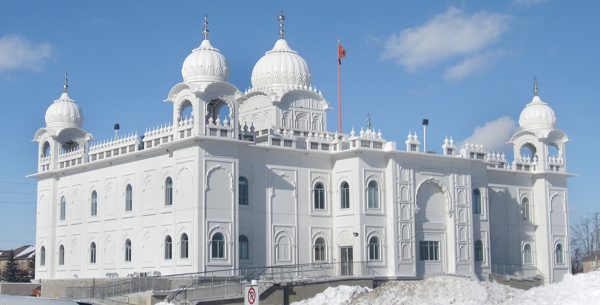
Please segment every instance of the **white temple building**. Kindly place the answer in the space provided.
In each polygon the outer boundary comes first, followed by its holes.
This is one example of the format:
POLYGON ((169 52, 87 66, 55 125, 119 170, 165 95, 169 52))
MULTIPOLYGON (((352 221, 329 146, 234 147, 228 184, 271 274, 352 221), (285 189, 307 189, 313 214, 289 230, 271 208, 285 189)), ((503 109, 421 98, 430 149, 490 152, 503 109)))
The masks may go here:
POLYGON ((280 37, 252 69, 251 88, 244 93, 228 81, 230 68, 224 55, 210 43, 206 21, 203 42, 182 62, 182 82, 174 85, 166 97, 173 108, 172 123, 147 130, 142 135, 134 134, 98 142, 84 127, 83 111, 69 95, 67 82, 61 96, 45 111, 46 126, 38 130, 33 138, 39 145, 38 172, 32 175, 37 181, 36 279, 125 277, 132 274, 174 274, 249 267, 320 263, 335 263, 338 275, 358 274, 402 278, 421 278, 430 274, 478 275, 481 279, 493 273, 542 276, 545 282, 555 282, 570 272, 567 185, 565 133, 556 128, 555 112, 540 98, 536 84, 532 101, 525 105, 519 119, 520 128, 509 141, 515 149, 507 156, 470 142, 458 148, 452 139, 444 139, 442 154, 423 152, 417 134, 409 134, 405 143, 398 146, 370 127, 345 134, 327 131, 328 102, 312 82, 308 63, 285 41, 281 22, 280 37))

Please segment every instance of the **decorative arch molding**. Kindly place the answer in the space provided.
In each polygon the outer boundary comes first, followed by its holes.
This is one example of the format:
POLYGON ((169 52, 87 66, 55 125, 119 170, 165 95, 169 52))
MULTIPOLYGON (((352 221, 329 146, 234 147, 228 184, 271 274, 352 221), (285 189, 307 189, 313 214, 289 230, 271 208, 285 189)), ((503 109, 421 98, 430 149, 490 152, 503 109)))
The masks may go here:
MULTIPOLYGON (((416 197, 421 189, 421 187, 427 183, 432 183, 441 189, 442 193, 443 193, 446 200, 449 215, 451 218, 453 211, 454 213, 454 208, 452 198, 450 193, 448 189, 442 182, 437 179, 431 177, 424 180, 419 183, 416 189, 415 196, 416 197)), ((415 204, 414 213, 416 214, 419 210, 420 208, 417 203, 418 200, 415 197, 414 206, 415 204)))
MULTIPOLYGON (((273 173, 273 175, 271 178, 271 185, 272 187, 274 185, 275 179, 280 178, 286 181, 292 185, 293 189, 293 195, 296 200, 297 200, 297 185, 295 179, 291 177, 287 173, 283 172, 279 172, 281 173, 273 173)), ((271 187, 271 192, 270 197, 271 201, 272 201, 275 195, 274 189, 271 187)), ((312 190, 312 185, 311 188, 312 190)))
POLYGON ((326 191, 328 191, 330 188, 329 181, 328 177, 323 174, 319 173, 316 173, 311 179, 311 184, 310 186, 311 190, 315 188, 314 187, 317 182, 321 182, 324 186, 326 191))
POLYGON ((207 232, 207 244, 210 244, 213 235, 217 233, 222 233, 227 243, 231 243, 233 241, 229 230, 224 224, 218 223, 220 224, 212 224, 209 228, 207 232))
POLYGON ((563 210, 566 214, 567 208, 566 202, 565 198, 566 198, 562 192, 556 192, 550 196, 549 205, 549 211, 552 212, 553 212, 553 204, 552 204, 555 198, 558 197, 561 201, 563 210))
POLYGON ((276 230, 273 239, 274 244, 277 245, 280 239, 285 237, 289 238, 292 247, 295 247, 295 235, 292 229, 291 231, 290 228, 276 228, 276 230))
POLYGON ((207 193, 210 189, 210 179, 213 173, 214 173, 218 170, 222 170, 226 172, 230 179, 230 191, 235 191, 235 186, 234 175, 226 168, 219 164, 219 165, 214 166, 209 169, 206 174, 205 183, 205 190, 207 193))

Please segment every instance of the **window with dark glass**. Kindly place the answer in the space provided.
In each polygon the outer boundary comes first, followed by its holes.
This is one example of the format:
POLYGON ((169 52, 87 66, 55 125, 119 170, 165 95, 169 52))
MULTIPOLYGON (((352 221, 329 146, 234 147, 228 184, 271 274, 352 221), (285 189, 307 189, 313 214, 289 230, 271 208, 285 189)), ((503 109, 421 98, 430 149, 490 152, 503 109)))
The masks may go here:
POLYGON ((92 242, 90 246, 90 262, 91 264, 95 264, 96 262, 96 252, 97 250, 95 242, 92 242))
POLYGON ((367 192, 367 200, 368 208, 374 209, 378 209, 379 207, 379 190, 378 185, 376 181, 371 181, 368 183, 367 192))
POLYGON ((314 208, 315 209, 325 209, 325 190, 324 186, 321 182, 317 182, 314 186, 313 192, 314 208))
POLYGON ((346 209, 350 207, 350 195, 349 184, 345 181, 341 183, 340 190, 341 207, 342 209, 346 209))
POLYGON ((439 241, 421 241, 419 242, 419 246, 420 254, 419 252, 420 260, 423 261, 439 261, 439 241))
POLYGON ((239 259, 244 260, 248 260, 249 258, 249 242, 248 238, 244 235, 240 235, 239 238, 239 259))
POLYGON ((479 189, 475 189, 473 192, 473 214, 477 214, 475 215, 481 214, 481 194, 479 189))
POLYGON ((91 195, 91 204, 90 215, 92 216, 96 216, 97 214, 97 192, 94 190, 91 195))
POLYGON ((171 178, 172 177, 167 177, 165 183, 165 205, 167 206, 171 206, 173 203, 173 182, 171 178))
POLYGON ((128 211, 132 211, 132 200, 133 198, 132 187, 129 183, 126 187, 126 199, 125 210, 128 211))
POLYGON ((131 262, 132 260, 132 244, 130 240, 128 238, 125 243, 125 262, 131 262))
POLYGON ((239 176, 239 205, 248 205, 249 203, 249 186, 248 181, 246 177, 241 176, 240 178, 239 176))
POLYGON ((368 248, 368 259, 371 260, 380 260, 380 242, 378 238, 376 237, 372 237, 369 239, 368 248))
POLYGON ((211 258, 225 258, 225 242, 224 237, 222 233, 216 233, 212 236, 211 243, 211 258))
POLYGON ((183 233, 181 236, 180 251, 180 257, 183 258, 188 258, 189 256, 189 241, 188 237, 186 233, 183 233))
POLYGON ((326 261, 326 244, 324 239, 320 237, 315 240, 314 246, 313 244, 314 257, 314 261, 326 261))

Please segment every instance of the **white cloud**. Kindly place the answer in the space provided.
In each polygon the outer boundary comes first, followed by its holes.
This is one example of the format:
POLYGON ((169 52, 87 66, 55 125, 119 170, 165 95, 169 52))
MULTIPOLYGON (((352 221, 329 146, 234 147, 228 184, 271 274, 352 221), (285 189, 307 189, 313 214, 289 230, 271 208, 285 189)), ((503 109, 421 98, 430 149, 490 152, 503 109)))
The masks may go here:
POLYGON ((508 28, 509 16, 502 14, 483 12, 479 12, 469 15, 456 8, 450 8, 445 12, 435 16, 422 25, 406 29, 400 33, 391 35, 384 43, 384 48, 381 58, 385 60, 393 60, 409 71, 414 71, 420 68, 432 66, 442 61, 456 56, 473 54, 482 51, 498 41, 508 28))
POLYGON ((468 76, 482 71, 489 67, 492 62, 505 55, 505 52, 501 51, 493 51, 485 53, 476 55, 469 57, 458 63, 453 66, 446 68, 444 75, 444 78, 449 81, 458 80, 468 76))
POLYGON ((547 1, 548 0, 513 0, 512 3, 513 6, 528 7, 530 7, 535 5, 540 4, 547 1))
POLYGON ((487 122, 481 127, 481 126, 476 127, 472 134, 466 139, 461 142, 459 147, 468 142, 469 143, 482 144, 488 150, 498 150, 503 151, 506 147, 506 143, 517 129, 517 123, 511 118, 506 115, 495 120, 487 122))
POLYGON ((48 43, 34 43, 20 35, 9 35, 11 34, 0 37, 0 73, 12 70, 32 70, 36 71, 41 69, 46 61, 52 57, 53 53, 53 47, 48 43))

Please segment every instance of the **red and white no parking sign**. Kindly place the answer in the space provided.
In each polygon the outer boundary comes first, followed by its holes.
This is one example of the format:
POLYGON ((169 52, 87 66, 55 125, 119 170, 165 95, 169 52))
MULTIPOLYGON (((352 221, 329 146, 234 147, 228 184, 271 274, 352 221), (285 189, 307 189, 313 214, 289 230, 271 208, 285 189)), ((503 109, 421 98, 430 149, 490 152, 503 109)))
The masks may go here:
POLYGON ((258 286, 254 280, 251 286, 247 286, 245 287, 244 300, 244 304, 247 305, 259 305, 259 301, 258 286))

